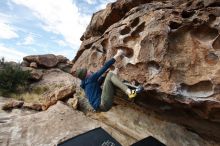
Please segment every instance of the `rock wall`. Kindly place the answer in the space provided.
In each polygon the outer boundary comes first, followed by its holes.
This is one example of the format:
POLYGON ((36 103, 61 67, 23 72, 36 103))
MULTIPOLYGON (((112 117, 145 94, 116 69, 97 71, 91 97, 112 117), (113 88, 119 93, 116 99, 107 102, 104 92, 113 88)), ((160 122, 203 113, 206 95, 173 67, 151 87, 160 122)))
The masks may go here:
POLYGON ((91 71, 95 71, 101 67, 103 63, 112 57, 118 48, 126 49, 127 55, 113 66, 119 68, 119 76, 123 79, 129 81, 134 81, 138 84, 144 84, 145 92, 135 99, 136 104, 146 109, 150 109, 155 111, 162 117, 182 125, 206 138, 210 138, 219 141, 220 137, 220 59, 220 4, 219 0, 170 0, 165 2, 162 0, 118 0, 117 2, 107 5, 106 9, 95 13, 86 31, 81 38, 82 42, 81 46, 74 60, 72 71, 79 67, 88 67, 91 71))

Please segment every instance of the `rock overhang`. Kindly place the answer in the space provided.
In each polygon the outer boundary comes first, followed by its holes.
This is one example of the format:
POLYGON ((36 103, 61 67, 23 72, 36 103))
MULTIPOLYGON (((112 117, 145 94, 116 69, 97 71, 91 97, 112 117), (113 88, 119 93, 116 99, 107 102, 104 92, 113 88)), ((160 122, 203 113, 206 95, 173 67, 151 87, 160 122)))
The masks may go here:
POLYGON ((219 39, 220 21, 220 11, 219 4, 217 0, 188 1, 184 0, 180 1, 169 1, 165 2, 161 1, 130 1, 128 2, 120 0, 112 4, 108 5, 106 9, 95 14, 84 35, 83 41, 77 55, 74 60, 73 70, 80 66, 85 66, 94 72, 103 65, 103 63, 113 56, 118 48, 123 48, 129 50, 129 56, 123 58, 121 62, 117 62, 114 66, 119 68, 119 76, 128 81, 135 81, 140 84, 144 84, 145 92, 134 102, 141 106, 150 107, 157 111, 175 115, 175 110, 179 111, 181 115, 186 118, 190 118, 194 121, 203 121, 196 126, 181 120, 172 118, 176 122, 182 124, 191 129, 203 135, 207 135, 208 125, 215 127, 208 135, 215 139, 219 139, 216 129, 219 129, 220 108, 219 87, 220 81, 218 76, 220 71, 219 65, 220 47, 219 39), (124 10, 123 14, 112 22, 107 19, 113 15, 117 14, 118 9, 124 10), (93 28, 101 28, 103 25, 102 31, 93 28), (104 19, 100 23, 100 18, 104 19), (202 128, 205 124, 206 128, 202 128), (164 108, 165 106, 170 108, 164 108))

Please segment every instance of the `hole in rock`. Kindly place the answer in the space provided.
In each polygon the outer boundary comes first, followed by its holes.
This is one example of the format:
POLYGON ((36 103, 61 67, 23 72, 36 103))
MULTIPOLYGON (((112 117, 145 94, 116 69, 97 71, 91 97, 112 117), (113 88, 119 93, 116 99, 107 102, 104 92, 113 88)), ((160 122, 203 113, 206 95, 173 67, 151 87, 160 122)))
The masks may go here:
POLYGON ((215 3, 211 3, 208 7, 220 7, 220 2, 213 2, 215 3))
POLYGON ((220 50, 220 36, 218 36, 215 41, 214 41, 212 45, 215 50, 220 50))
POLYGON ((205 58, 206 62, 209 64, 214 65, 218 63, 219 59, 219 58, 216 54, 212 53, 209 53, 205 58))
POLYGON ((216 16, 213 14, 209 14, 209 22, 212 22, 216 20, 216 16))
POLYGON ((171 20, 169 25, 171 29, 177 29, 183 24, 176 22, 172 21, 171 20))
POLYGON ((198 40, 203 41, 208 41, 212 40, 218 36, 219 35, 218 30, 214 28, 210 28, 210 27, 204 24, 202 25, 197 27, 191 31, 191 35, 198 39, 198 40))
POLYGON ((125 43, 130 42, 128 41, 132 40, 132 37, 130 36, 128 36, 124 38, 123 41, 125 43))
POLYGON ((101 42, 102 48, 103 53, 106 53, 106 48, 108 45, 108 39, 105 39, 101 42))
POLYGON ((140 32, 142 32, 144 30, 145 26, 145 22, 143 22, 138 26, 137 27, 131 34, 131 36, 138 36, 140 32))
POLYGON ((199 2, 195 5, 200 8, 204 7, 204 2, 202 1, 199 2))
POLYGON ((178 15, 181 14, 177 11, 172 11, 172 14, 174 15, 178 15))
POLYGON ((132 30, 130 28, 126 26, 125 28, 120 31, 120 34, 123 35, 127 34, 132 30))
POLYGON ((194 11, 186 11, 184 10, 181 14, 182 17, 184 18, 188 18, 192 17, 195 13, 194 11))
POLYGON ((91 50, 95 50, 97 47, 93 45, 92 44, 91 50))
POLYGON ((138 25, 140 20, 138 19, 140 18, 135 18, 131 23, 131 27, 134 27, 138 25))
POLYGON ((136 99, 135 98, 135 103, 141 106, 142 107, 144 107, 149 108, 149 107, 154 109, 155 108, 162 107, 167 105, 169 105, 164 102, 159 100, 160 99, 162 99, 168 96, 164 93, 157 92, 156 90, 147 90, 149 91, 145 91, 138 95, 136 99))
POLYGON ((96 48, 96 51, 102 53, 106 53, 106 52, 103 47, 99 48, 96 48))
POLYGON ((213 89, 213 85, 211 81, 202 81, 193 85, 188 85, 184 83, 181 84, 180 87, 179 91, 181 95, 188 97, 207 97, 213 95, 214 91, 213 89))
POLYGON ((193 19, 193 24, 196 25, 201 25, 202 24, 202 20, 197 18, 193 19))
POLYGON ((84 49, 89 49, 92 45, 92 43, 90 43, 84 46, 86 48, 84 49))
POLYGON ((137 36, 128 36, 124 38, 123 41, 125 43, 130 42, 128 41, 133 41, 137 38, 139 37, 137 36))
POLYGON ((122 49, 124 52, 126 57, 131 58, 132 57, 134 53, 133 49, 132 49, 128 47, 122 46, 118 46, 114 49, 119 50, 117 49, 122 49))
POLYGON ((147 63, 148 67, 148 69, 151 75, 153 75, 158 74, 160 69, 160 65, 155 61, 151 61, 147 63))
POLYGON ((159 10, 164 8, 167 9, 175 9, 171 6, 168 6, 164 7, 158 7, 154 10, 159 10))
POLYGON ((102 46, 105 47, 106 47, 108 43, 108 39, 104 39, 101 43, 102 46))
POLYGON ((191 6, 193 2, 191 1, 186 4, 187 7, 191 6))
POLYGON ((161 86, 158 84, 146 84, 145 87, 148 88, 157 88, 161 86))

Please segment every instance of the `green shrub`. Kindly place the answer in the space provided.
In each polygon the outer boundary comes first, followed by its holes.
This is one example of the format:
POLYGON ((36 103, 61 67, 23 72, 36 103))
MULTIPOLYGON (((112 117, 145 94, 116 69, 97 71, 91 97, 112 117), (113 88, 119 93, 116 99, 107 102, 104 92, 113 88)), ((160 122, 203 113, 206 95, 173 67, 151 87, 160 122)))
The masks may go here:
POLYGON ((4 57, 3 56, 0 60, 0 65, 3 65, 5 61, 4 57))
POLYGON ((21 67, 18 65, 14 65, 7 63, 3 63, 2 68, 0 70, 0 90, 3 92, 13 92, 24 87, 28 84, 28 80, 30 77, 30 72, 28 71, 22 71, 21 67))

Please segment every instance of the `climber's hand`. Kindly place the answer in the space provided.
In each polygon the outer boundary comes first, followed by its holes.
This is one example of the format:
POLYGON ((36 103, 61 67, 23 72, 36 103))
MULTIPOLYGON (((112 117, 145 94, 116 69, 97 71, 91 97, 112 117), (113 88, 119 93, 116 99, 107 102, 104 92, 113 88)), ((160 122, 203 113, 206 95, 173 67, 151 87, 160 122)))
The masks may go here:
POLYGON ((117 52, 113 58, 116 59, 124 54, 124 51, 120 49, 118 49, 117 52))
POLYGON ((124 54, 124 51, 121 49, 120 48, 117 52, 118 55, 120 56, 124 54))

